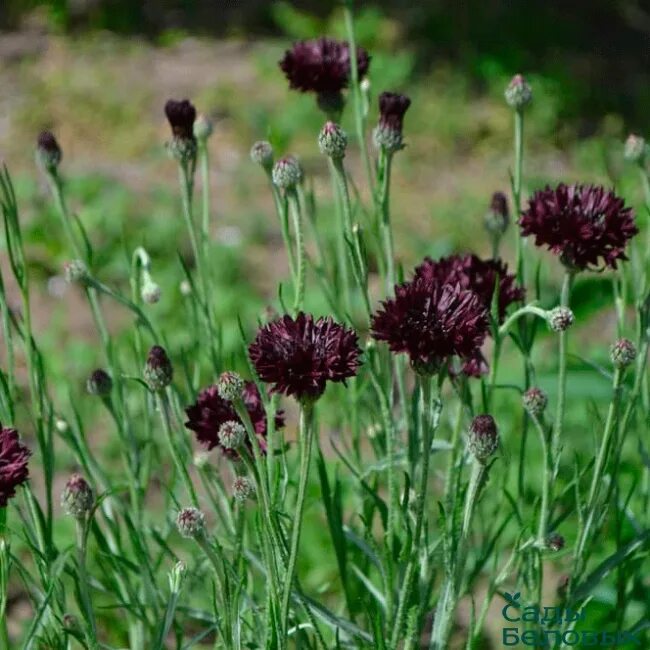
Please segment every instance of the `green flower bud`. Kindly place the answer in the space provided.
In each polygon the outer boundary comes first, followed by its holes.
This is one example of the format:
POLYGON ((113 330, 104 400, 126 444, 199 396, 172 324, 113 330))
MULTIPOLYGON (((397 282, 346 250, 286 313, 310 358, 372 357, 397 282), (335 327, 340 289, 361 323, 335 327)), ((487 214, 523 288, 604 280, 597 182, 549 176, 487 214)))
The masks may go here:
POLYGON ((217 391, 220 397, 225 400, 231 402, 241 398, 245 383, 241 376, 237 372, 227 371, 221 374, 217 382, 217 391))
POLYGON ((164 390, 171 382, 173 377, 173 367, 169 358, 165 350, 161 346, 155 345, 150 350, 144 370, 144 378, 147 384, 152 391, 156 392, 164 390))
POLYGON ((106 397, 111 393, 113 385, 112 379, 108 373, 102 369, 97 369, 92 372, 86 383, 87 392, 92 395, 102 397, 106 397))
POLYGON ((240 422, 231 420, 223 423, 220 427, 218 433, 218 439, 223 447, 228 450, 235 450, 242 445, 246 437, 246 430, 240 422))
POLYGON ((179 533, 186 538, 196 539, 204 534, 205 530, 205 515, 199 510, 192 507, 181 509, 177 517, 176 523, 179 533))
POLYGON ((561 332, 567 330, 574 322, 574 314, 569 308, 558 306, 548 312, 547 321, 551 329, 556 332, 561 332))
POLYGON ((332 121, 327 121, 318 135, 318 141, 319 148, 322 154, 326 155, 335 160, 339 160, 344 158, 348 141, 347 135, 343 129, 332 121))
POLYGON ((532 89, 525 79, 521 74, 517 74, 512 79, 506 89, 504 94, 506 102, 509 106, 517 110, 520 110, 527 106, 532 100, 532 89))
POLYGON ((499 443, 498 433, 496 424, 491 415, 479 415, 474 418, 470 426, 469 433, 469 442, 468 447, 470 452, 479 463, 485 464, 490 457, 497 451, 499 443))
POLYGON ((65 513, 78 519, 82 519, 93 510, 94 502, 94 497, 93 490, 84 478, 78 474, 74 474, 67 481, 61 496, 61 504, 65 513))
POLYGON ((254 483, 247 477, 243 476, 239 476, 234 480, 232 488, 234 498, 241 503, 253 497, 256 491, 254 483))
POLYGON ((630 340, 625 338, 621 338, 612 345, 610 351, 610 359, 614 366, 621 369, 625 368, 630 365, 635 361, 637 353, 635 345, 630 340))

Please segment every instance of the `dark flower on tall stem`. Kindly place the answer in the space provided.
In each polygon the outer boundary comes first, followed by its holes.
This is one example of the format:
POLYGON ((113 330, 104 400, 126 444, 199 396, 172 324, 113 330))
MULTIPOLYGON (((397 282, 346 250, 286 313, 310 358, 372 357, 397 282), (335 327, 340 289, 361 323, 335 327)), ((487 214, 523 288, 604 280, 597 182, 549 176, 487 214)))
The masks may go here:
MULTIPOLYGON (((319 105, 327 114, 334 116, 340 113, 343 106, 342 91, 349 84, 351 68, 350 53, 348 43, 324 37, 301 41, 294 44, 292 48, 286 51, 279 65, 289 82, 291 88, 304 92, 315 92, 319 105)), ((357 47, 356 52, 358 78, 361 79, 368 71, 370 60, 368 53, 362 47, 357 47)))
POLYGON ((192 103, 187 99, 179 100, 169 99, 166 103, 164 108, 166 116, 171 127, 173 136, 184 139, 194 139, 194 135, 193 128, 196 117, 196 110, 192 103))
POLYGON ((489 209, 484 218, 484 223, 487 231, 494 237, 499 238, 508 228, 510 217, 507 196, 502 192, 498 191, 493 193, 491 200, 489 209))
POLYGON ((358 337, 354 330, 345 327, 328 318, 314 319, 313 315, 300 312, 295 319, 286 315, 259 329, 254 342, 249 347, 249 355, 261 380, 273 384, 272 391, 294 396, 299 400, 316 400, 324 391, 328 381, 341 382, 356 375, 360 362, 361 351, 358 345, 358 337))
POLYGON ((57 168, 61 161, 62 157, 62 151, 53 133, 49 131, 42 131, 37 138, 37 159, 46 171, 53 172, 57 168))
POLYGON ((398 151, 404 147, 402 135, 404 116, 411 103, 410 98, 405 95, 389 92, 383 92, 379 97, 379 106, 380 114, 379 123, 373 134, 374 142, 378 148, 383 148, 390 152, 398 151))
MULTIPOLYGON (((185 409, 188 420, 184 425, 189 429, 195 432, 197 440, 207 448, 211 449, 218 446, 227 457, 236 459, 240 456, 236 450, 226 448, 220 443, 219 432, 223 424, 227 422, 241 422, 233 404, 219 396, 219 385, 215 384, 203 390, 199 393, 196 403, 185 409)), ((254 382, 249 381, 244 384, 242 399, 245 405, 258 438, 262 452, 266 449, 265 439, 267 432, 266 414, 260 394, 254 382)), ((275 417, 275 426, 277 430, 284 426, 284 411, 278 410, 275 417)), ((251 446, 248 440, 247 445, 251 446)))
POLYGON ((567 267, 577 270, 602 267, 616 268, 618 260, 626 260, 625 249, 627 242, 638 233, 632 208, 626 207, 623 199, 600 186, 559 184, 554 190, 548 187, 535 193, 529 200, 527 209, 522 213, 519 223, 522 236, 534 235, 536 246, 545 246, 554 253, 560 255, 561 260, 567 267))
POLYGON ((411 282, 396 286, 396 297, 382 302, 382 309, 373 316, 371 326, 372 334, 375 339, 387 342, 392 353, 408 353, 412 366, 419 372, 434 373, 454 357, 460 357, 463 362, 475 360, 488 331, 487 310, 476 293, 461 288, 459 284, 439 284, 429 278, 417 277, 411 282))
POLYGON ((439 285, 450 283, 459 284, 461 288, 470 290, 477 294, 486 309, 490 310, 498 277, 498 297, 499 319, 503 321, 508 307, 515 302, 523 300, 525 293, 524 289, 517 285, 515 276, 508 273, 507 265, 499 259, 493 259, 483 260, 473 254, 463 255, 454 255, 434 261, 428 257, 415 269, 415 277, 428 279, 439 285))
POLYGON ((10 498, 14 497, 16 487, 26 482, 29 476, 28 467, 28 460, 31 454, 30 450, 20 442, 18 433, 14 428, 3 427, 0 423, 0 507, 6 507, 10 498))

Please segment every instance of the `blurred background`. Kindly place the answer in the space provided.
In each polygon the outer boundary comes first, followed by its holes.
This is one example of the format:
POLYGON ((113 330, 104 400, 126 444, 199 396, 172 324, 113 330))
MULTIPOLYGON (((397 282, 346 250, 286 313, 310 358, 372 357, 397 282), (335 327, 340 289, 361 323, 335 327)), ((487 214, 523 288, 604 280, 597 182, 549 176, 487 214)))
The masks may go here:
MULTIPOLYGON (((48 357, 52 372, 73 381, 81 393, 86 375, 101 362, 92 323, 80 293, 64 284, 60 268, 69 255, 33 155, 38 131, 53 129, 64 151, 62 170, 71 206, 83 221, 96 249, 95 273, 106 282, 127 292, 131 253, 143 244, 152 256, 154 278, 164 289, 162 302, 150 308, 177 348, 190 343, 180 286, 184 276, 177 253, 192 261, 178 199, 176 167, 163 148, 170 132, 162 111, 166 99, 187 97, 216 123, 210 144, 213 209, 212 229, 219 309, 226 349, 240 359, 239 318, 252 326, 270 304, 277 309, 278 283, 288 279, 285 253, 265 176, 248 158, 251 143, 268 138, 278 153, 298 154, 318 201, 318 227, 330 242, 336 231, 327 166, 315 143, 323 119, 312 97, 291 91, 276 63, 293 40, 325 34, 345 38, 341 9, 337 2, 163 0, 3 0, 0 10, 0 154, 15 179, 38 298, 33 301, 42 345, 60 353, 48 357)), ((373 55, 369 75, 373 98, 385 89, 406 92, 414 99, 404 127, 407 146, 394 163, 393 217, 397 255, 406 273, 425 256, 470 250, 489 256, 491 246, 480 225, 494 190, 509 192, 512 160, 512 113, 503 100, 503 90, 514 73, 523 72, 534 87, 534 100, 526 115, 524 194, 550 182, 597 182, 616 187, 637 209, 643 205, 637 170, 622 160, 623 142, 629 131, 650 136, 650 8, 636 0, 411 2, 393 1, 358 3, 356 26, 359 41, 373 55)), ((574 306, 587 335, 581 355, 605 360, 607 345, 616 336, 608 274, 585 274, 576 287, 574 306)), ((609 394, 609 383, 576 362, 577 390, 587 397, 609 394)), ((558 268, 544 252, 543 297, 552 305, 558 292, 558 268)), ((362 195, 368 197, 356 145, 345 160, 362 195)), ((313 277, 307 307, 320 314, 328 309, 313 277)), ((114 333, 130 321, 120 308, 110 310, 114 333)), ((342 125, 353 134, 352 111, 347 110, 342 125)), ((512 261, 513 230, 502 252, 512 261)), ((368 120, 371 128, 378 117, 374 99, 368 120)), ((576 425, 581 426, 582 410, 577 409, 576 425)))

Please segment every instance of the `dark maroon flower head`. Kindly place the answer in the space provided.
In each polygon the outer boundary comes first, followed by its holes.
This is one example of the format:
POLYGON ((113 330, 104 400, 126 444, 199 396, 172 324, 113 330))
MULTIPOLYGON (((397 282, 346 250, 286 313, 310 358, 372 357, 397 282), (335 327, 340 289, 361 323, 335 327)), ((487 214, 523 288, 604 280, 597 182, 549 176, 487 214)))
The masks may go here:
MULTIPOLYGON (((300 41, 294 44, 292 48, 286 51, 279 65, 289 81, 291 88, 304 92, 314 92, 318 94, 338 94, 348 85, 350 76, 350 51, 347 43, 324 37, 316 39, 300 41)), ((358 77, 361 78, 367 73, 370 61, 368 53, 361 47, 356 48, 358 77)))
POLYGON ((440 285, 448 283, 458 284, 464 289, 468 289, 477 294, 487 310, 491 309, 497 278, 499 278, 499 319, 503 321, 507 309, 511 303, 523 300, 525 293, 524 289, 516 285, 516 277, 508 272, 507 265, 499 259, 482 260, 473 254, 462 255, 454 255, 434 261, 427 257, 415 270, 415 277, 428 279, 440 285))
POLYGON ((509 210, 507 197, 502 191, 497 191, 493 193, 490 204, 490 210, 498 214, 507 219, 509 216, 509 210))
POLYGON ((327 381, 344 382, 347 378, 355 376, 360 365, 361 350, 358 345, 358 336, 353 330, 337 323, 330 318, 314 319, 313 315, 300 312, 295 319, 286 315, 259 329, 254 342, 249 347, 249 355, 261 380, 273 384, 272 391, 294 396, 298 399, 316 399, 324 392, 327 381))
POLYGON ((53 133, 49 131, 43 131, 38 135, 37 142, 37 147, 41 150, 55 156, 61 157, 61 149, 53 133))
POLYGON ((567 266, 577 269, 597 268, 601 265, 616 268, 618 260, 626 260, 625 249, 628 240, 638 233, 632 209, 624 206, 624 200, 600 186, 572 185, 559 184, 554 190, 548 187, 535 193, 529 200, 527 209, 522 213, 519 223, 523 236, 534 235, 536 246, 545 246, 560 257, 567 266))
MULTIPOLYGON (((199 393, 196 403, 185 409, 188 420, 184 425, 189 429, 195 432, 197 440, 209 449, 219 446, 224 455, 236 460, 239 456, 237 451, 223 447, 220 443, 218 433, 223 423, 230 421, 242 423, 232 403, 220 397, 217 384, 213 384, 199 393)), ((265 438, 267 434, 267 426, 265 409, 258 389, 254 382, 249 381, 244 384, 242 398, 250 417, 262 450, 266 450, 265 438)), ((282 410, 277 410, 275 418, 275 426, 277 430, 284 426, 284 414, 282 410)), ((248 439, 246 444, 250 446, 248 439)))
POLYGON ((193 127, 196 116, 196 109, 188 99, 180 100, 169 99, 166 103, 164 108, 166 116, 170 124, 174 136, 183 140, 194 140, 193 127))
POLYGON ((414 368, 432 372, 437 370, 456 356, 465 361, 475 359, 486 336, 488 327, 487 310, 476 293, 461 288, 459 284, 439 284, 427 278, 417 277, 411 282, 395 286, 396 297, 382 302, 382 309, 373 316, 371 326, 372 334, 375 339, 387 342, 391 351, 395 353, 407 352, 414 368))
POLYGON ((24 483, 28 478, 28 460, 31 454, 30 450, 20 442, 18 432, 12 428, 8 428, 0 426, 0 507, 6 507, 10 498, 14 497, 16 487, 24 483))
POLYGON ((405 95, 389 92, 382 92, 379 97, 379 104, 380 116, 379 123, 381 127, 397 132, 401 134, 403 126, 403 119, 405 114, 411 103, 410 98, 405 95))

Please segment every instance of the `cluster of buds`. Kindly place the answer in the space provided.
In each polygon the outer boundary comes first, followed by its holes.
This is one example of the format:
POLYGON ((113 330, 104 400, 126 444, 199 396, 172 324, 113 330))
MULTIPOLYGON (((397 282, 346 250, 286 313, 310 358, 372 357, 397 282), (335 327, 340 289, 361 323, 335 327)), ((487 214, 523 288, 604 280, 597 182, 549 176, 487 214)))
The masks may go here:
POLYGON ((479 463, 484 464, 496 453, 499 445, 499 438, 496 423, 491 415, 484 414, 475 417, 470 426, 468 448, 470 452, 479 463))
POLYGON ((158 345, 154 345, 149 352, 143 373, 145 381, 149 387, 154 392, 159 392, 165 389, 171 382, 173 378, 173 367, 165 349, 158 345))
POLYGON ((112 391, 113 383, 111 376, 104 369, 97 369, 91 373, 91 374, 87 380, 86 385, 87 392, 91 395, 101 397, 108 397, 112 391))
POLYGON ((66 514, 80 520, 84 519, 92 510, 95 502, 93 490, 84 478, 78 474, 74 474, 68 480, 61 495, 61 504, 63 509, 66 514))
POLYGON ((517 74, 512 79, 508 85, 504 93, 506 103, 511 107, 518 111, 523 110, 532 100, 532 91, 531 87, 526 80, 521 74, 517 74))

